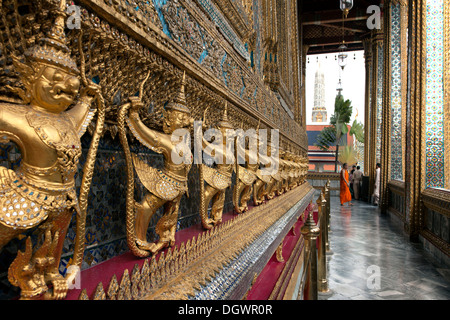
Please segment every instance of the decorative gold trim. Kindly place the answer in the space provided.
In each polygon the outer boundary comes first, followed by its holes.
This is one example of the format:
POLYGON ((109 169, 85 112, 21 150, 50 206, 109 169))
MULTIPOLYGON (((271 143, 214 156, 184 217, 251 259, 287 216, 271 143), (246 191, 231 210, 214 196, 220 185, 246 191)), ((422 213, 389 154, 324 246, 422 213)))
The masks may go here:
POLYGON ((287 289, 290 284, 292 279, 287 275, 290 273, 294 273, 298 265, 303 265, 303 260, 305 253, 305 244, 304 237, 300 236, 296 243, 296 244, 288 260, 271 293, 268 300, 279 300, 284 299, 285 292, 280 292, 281 288, 283 287, 287 289))
POLYGON ((97 286, 95 290, 93 300, 106 300, 106 293, 104 291, 103 285, 101 281, 97 286))
POLYGON ((282 248, 283 250, 283 240, 277 248, 276 251, 276 260, 281 263, 284 263, 285 261, 283 255, 282 248))
POLYGON ((421 199, 425 207, 441 214, 447 217, 450 217, 450 190, 439 189, 435 188, 427 188, 422 192, 421 199))
MULTIPOLYGON (((339 180, 339 173, 318 172, 308 172, 307 175, 307 179, 316 180, 328 180, 326 179, 333 180, 339 180)), ((321 186, 320 188, 322 188, 321 186)))
POLYGON ((446 241, 432 233, 430 230, 425 229, 420 231, 420 234, 434 246, 448 256, 450 256, 450 244, 446 241))
POLYGON ((186 299, 195 295, 195 291, 200 289, 202 285, 206 285, 214 276, 218 272, 231 261, 235 260, 241 252, 269 227, 279 219, 296 203, 311 191, 311 186, 306 183, 272 200, 221 224, 210 230, 204 232, 180 245, 163 252, 157 260, 154 256, 146 260, 140 272, 140 276, 137 276, 138 269, 132 273, 136 276, 130 277, 127 269, 125 270, 119 285, 115 274, 110 282, 107 294, 108 300, 136 299, 136 295, 131 293, 137 281, 140 290, 139 299, 168 299, 175 300, 186 299))
POLYGON ((443 78, 444 94, 443 98, 444 104, 444 150, 444 187, 450 190, 450 1, 444 1, 444 24, 443 28, 444 32, 444 50, 443 54, 444 58, 443 69, 443 78))
POLYGON ((405 196, 405 183, 404 181, 392 180, 388 182, 388 186, 389 190, 395 193, 400 195, 405 196))
POLYGON ((390 2, 388 6, 384 21, 384 49, 383 60, 384 68, 383 91, 383 103, 382 128, 381 151, 381 173, 380 186, 381 208, 384 212, 387 209, 389 196, 388 194, 387 183, 390 179, 391 173, 390 167, 391 147, 391 142, 390 138, 391 134, 391 21, 392 7, 390 2))
POLYGON ((402 144, 401 142, 402 150, 401 154, 402 160, 402 177, 404 180, 405 174, 405 159, 406 145, 405 141, 406 133, 406 120, 407 98, 407 77, 408 67, 407 63, 408 59, 408 55, 407 51, 408 49, 407 42, 408 10, 408 6, 406 1, 402 0, 403 1, 399 1, 400 5, 400 26, 401 48, 401 130, 402 144))

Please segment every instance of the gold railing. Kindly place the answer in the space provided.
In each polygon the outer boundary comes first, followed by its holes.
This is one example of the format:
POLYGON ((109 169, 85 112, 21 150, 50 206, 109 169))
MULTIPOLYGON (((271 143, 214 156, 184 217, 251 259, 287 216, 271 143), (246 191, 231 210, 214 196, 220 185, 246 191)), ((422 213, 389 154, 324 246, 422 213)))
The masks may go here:
POLYGON ((331 253, 328 236, 330 228, 330 194, 329 190, 330 180, 324 185, 316 202, 318 211, 317 224, 314 220, 312 206, 311 202, 308 212, 308 216, 301 230, 306 243, 305 248, 304 265, 302 279, 304 286, 302 289, 304 293, 302 297, 306 300, 318 300, 318 293, 325 294, 329 293, 326 259, 327 253, 331 253))

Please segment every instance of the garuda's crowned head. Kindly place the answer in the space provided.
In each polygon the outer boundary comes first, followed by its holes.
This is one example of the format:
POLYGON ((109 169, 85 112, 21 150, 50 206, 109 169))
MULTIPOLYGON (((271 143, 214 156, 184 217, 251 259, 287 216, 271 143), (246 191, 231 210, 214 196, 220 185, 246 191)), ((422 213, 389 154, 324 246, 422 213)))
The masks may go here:
POLYGON ((225 102, 224 111, 222 117, 222 119, 217 123, 217 127, 220 131, 222 135, 222 140, 224 144, 226 144, 227 138, 233 137, 234 133, 234 129, 232 124, 229 122, 228 117, 228 103, 227 101, 225 102))
POLYGON ((40 107, 50 112, 59 113, 67 109, 73 102, 78 93, 80 85, 79 76, 80 72, 77 67, 75 62, 70 55, 70 50, 66 44, 66 37, 64 32, 65 12, 66 0, 61 0, 58 8, 54 10, 55 18, 54 22, 46 36, 38 41, 39 42, 25 51, 25 63, 21 63, 17 57, 12 56, 14 65, 19 72, 23 83, 25 87, 25 91, 19 88, 10 88, 20 96, 25 103, 40 107))
POLYGON ((168 134, 172 134, 175 130, 191 126, 195 120, 190 116, 191 114, 189 109, 187 106, 185 94, 185 73, 184 71, 180 90, 174 100, 168 103, 165 107, 163 113, 164 114, 163 131, 168 134))

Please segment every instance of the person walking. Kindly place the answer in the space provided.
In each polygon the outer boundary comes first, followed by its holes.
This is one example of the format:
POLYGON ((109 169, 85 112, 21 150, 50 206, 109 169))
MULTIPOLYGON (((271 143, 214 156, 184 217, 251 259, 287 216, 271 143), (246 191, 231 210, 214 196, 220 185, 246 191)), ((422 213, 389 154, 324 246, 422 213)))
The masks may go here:
POLYGON ((349 202, 348 206, 350 206, 354 205, 351 203, 352 198, 351 195, 349 188, 350 184, 349 179, 348 167, 347 163, 343 163, 342 169, 340 173, 340 202, 342 207, 344 203, 349 202))
POLYGON ((382 164, 378 163, 376 165, 376 171, 374 188, 373 199, 373 205, 377 206, 379 202, 380 190, 380 177, 381 165, 382 164))
POLYGON ((354 165, 353 164, 352 169, 349 174, 349 178, 348 180, 350 183, 349 187, 352 198, 353 200, 354 196, 353 179, 353 175, 356 170, 356 165, 354 165))
POLYGON ((360 166, 357 166, 355 171, 352 176, 353 188, 354 192, 354 196, 355 200, 359 200, 359 196, 360 192, 362 177, 363 175, 361 171, 360 170, 360 166))

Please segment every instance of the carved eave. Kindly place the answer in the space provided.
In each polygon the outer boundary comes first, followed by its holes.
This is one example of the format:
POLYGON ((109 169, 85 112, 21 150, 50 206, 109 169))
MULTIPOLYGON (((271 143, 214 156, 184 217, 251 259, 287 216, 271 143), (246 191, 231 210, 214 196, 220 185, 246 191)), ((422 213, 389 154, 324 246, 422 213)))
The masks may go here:
MULTIPOLYGON (((165 64, 160 73, 166 73, 167 67, 186 70, 187 75, 205 92, 213 95, 218 99, 226 99, 240 111, 257 119, 261 119, 261 123, 270 128, 280 128, 280 137, 288 140, 301 149, 307 150, 306 132, 303 132, 296 122, 282 110, 281 119, 275 119, 258 110, 246 100, 239 96, 213 75, 211 71, 204 68, 194 59, 185 52, 185 50, 167 36, 153 22, 148 22, 145 27, 139 22, 131 24, 129 18, 118 13, 117 8, 103 6, 103 2, 99 0, 79 0, 79 3, 98 14, 98 18, 94 14, 90 16, 83 14, 83 6, 81 21, 83 28, 92 29, 91 25, 84 25, 99 18, 109 23, 125 34, 129 39, 130 43, 137 42, 139 47, 147 49, 165 58, 155 60, 165 64), (282 125, 284 116, 290 120, 288 126, 282 125)), ((263 81, 251 71, 243 60, 220 34, 219 30, 213 27, 213 22, 208 20, 199 9, 180 1, 188 7, 190 13, 197 22, 210 32, 214 38, 241 69, 250 85, 258 86, 258 92, 262 92, 262 96, 258 103, 263 106, 263 101, 267 101, 269 109, 272 105, 276 109, 284 109, 272 93, 264 90, 263 81)))
POLYGON ((221 11, 226 17, 235 31, 239 36, 243 42, 248 42, 251 35, 253 31, 252 29, 252 25, 247 15, 242 7, 237 3, 233 1, 229 0, 212 0, 213 3, 216 4, 221 11))

